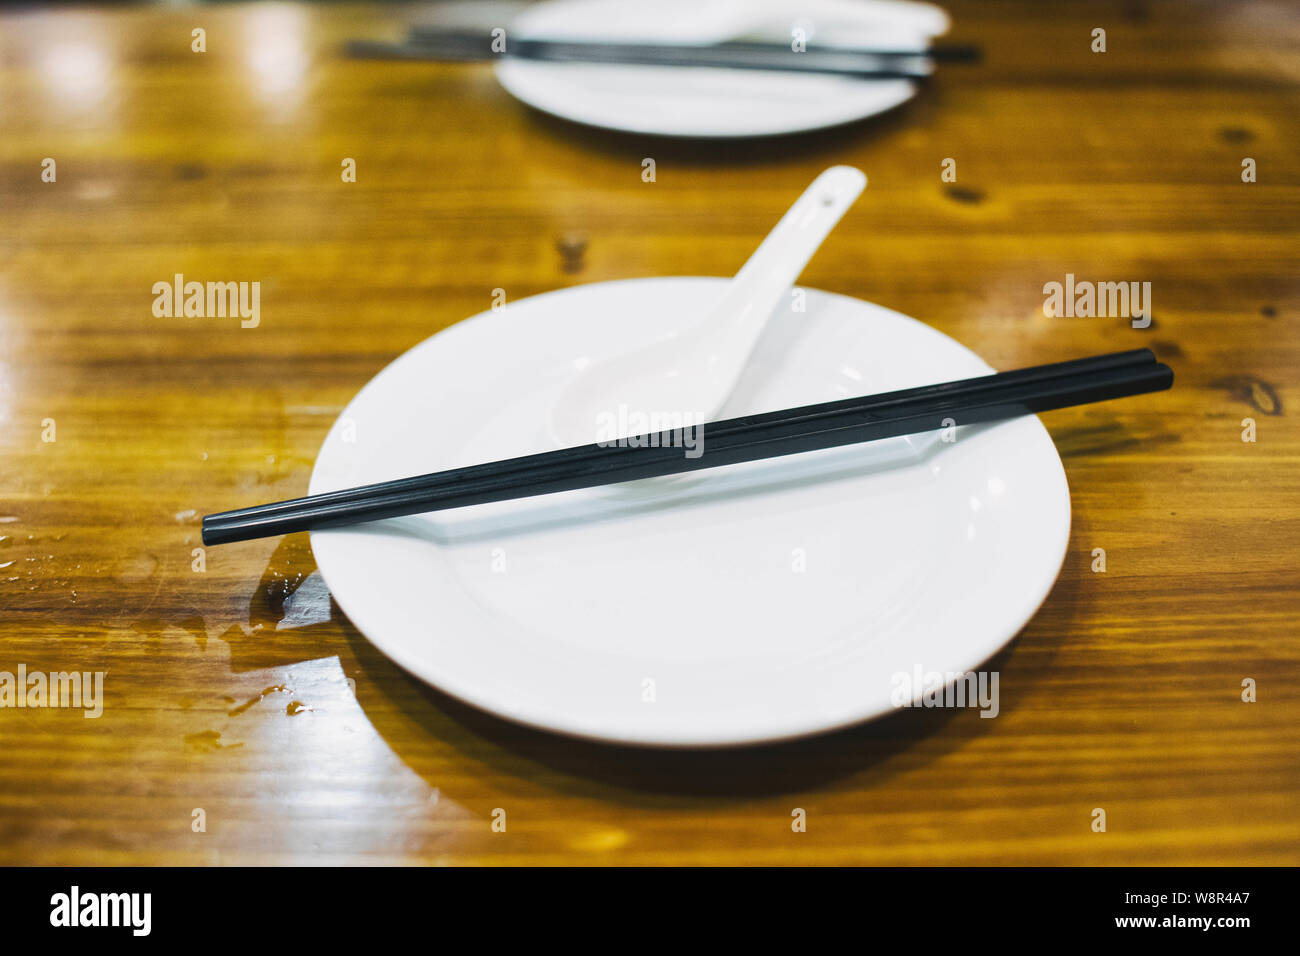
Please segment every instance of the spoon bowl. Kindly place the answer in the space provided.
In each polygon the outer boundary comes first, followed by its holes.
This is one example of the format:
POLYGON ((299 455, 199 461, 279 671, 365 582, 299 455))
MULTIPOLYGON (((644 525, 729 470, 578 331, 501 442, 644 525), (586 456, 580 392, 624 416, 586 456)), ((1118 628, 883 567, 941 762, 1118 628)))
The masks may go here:
POLYGON ((599 362, 578 373, 553 404, 549 420, 549 433, 558 447, 615 442, 630 435, 696 426, 716 419, 737 382, 774 309, 783 301, 790 301, 791 287, 821 244, 865 188, 868 177, 852 166, 836 166, 822 172, 793 204, 730 283, 721 301, 696 324, 651 346, 599 362))

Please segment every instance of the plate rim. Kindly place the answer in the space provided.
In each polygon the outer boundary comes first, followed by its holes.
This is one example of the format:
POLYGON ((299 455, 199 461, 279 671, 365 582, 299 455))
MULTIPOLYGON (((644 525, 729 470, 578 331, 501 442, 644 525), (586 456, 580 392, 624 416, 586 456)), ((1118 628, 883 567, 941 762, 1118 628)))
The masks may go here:
MULTIPOLYGON (((746 139, 769 139, 825 131, 840 130, 893 112, 907 105, 920 94, 919 83, 909 81, 911 88, 909 93, 888 106, 836 120, 807 122, 797 125, 785 125, 778 128, 755 126, 712 132, 681 130, 667 130, 658 125, 626 121, 615 124, 581 117, 571 112, 564 112, 521 91, 522 85, 514 74, 517 63, 504 59, 494 65, 494 74, 499 84, 510 96, 530 109, 546 115, 587 129, 676 140, 723 141, 746 139)), ((639 69, 656 69, 640 65, 639 69)), ((528 66, 545 65, 529 63, 528 66)))

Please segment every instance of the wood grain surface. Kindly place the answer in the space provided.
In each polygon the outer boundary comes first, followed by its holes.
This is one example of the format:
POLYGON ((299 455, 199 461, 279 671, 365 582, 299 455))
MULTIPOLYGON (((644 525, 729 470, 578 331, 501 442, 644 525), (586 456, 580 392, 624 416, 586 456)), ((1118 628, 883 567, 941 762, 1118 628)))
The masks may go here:
POLYGON ((1300 672, 1298 637, 1300 251, 1300 8, 1288 3, 952 3, 952 41, 982 45, 984 64, 947 67, 909 106, 843 130, 735 145, 669 142, 582 129, 523 108, 495 85, 490 66, 356 61, 340 53, 348 37, 397 38, 424 7, 252 5, 0 12, 0 671, 106 671, 101 719, 70 709, 0 709, 0 862, 10 864, 370 863, 579 864, 1293 864, 1300 861, 1300 672), (1054 593, 1017 639, 988 666, 1001 672, 1002 714, 912 710, 850 731, 780 746, 706 754, 650 752, 580 743, 517 727, 458 703, 410 678, 370 646, 321 590, 306 535, 211 549, 195 571, 201 514, 304 493, 317 447, 344 403, 387 362, 440 329, 488 307, 496 287, 512 299, 585 282, 666 274, 731 275, 816 171, 844 161, 869 172, 869 190, 805 273, 803 283, 883 304, 934 325, 1003 369, 1147 345, 1177 370, 1172 393, 1043 416, 1066 462, 1074 512, 1070 549, 1054 593), (260 326, 243 330, 236 319, 155 318, 151 286, 174 275, 262 283, 260 326), (1143 331, 1122 318, 1046 318, 1042 286, 1065 277, 1151 282, 1154 322, 1143 331), (1107 29, 1107 53, 1090 52, 1092 28, 1107 29), (191 52, 192 28, 207 30, 207 53, 191 52), (942 159, 956 159, 957 182, 940 181, 942 159), (341 181, 343 158, 357 160, 357 182, 341 181), (642 182, 642 158, 657 160, 656 182, 642 182), (1243 158, 1256 160, 1257 183, 1242 182, 1243 158), (1106 809, 1107 832, 1093 832, 1093 808, 1106 809), (807 832, 791 831, 796 807, 807 811, 807 832), (56 160, 57 181, 41 181, 44 158, 56 160), (1256 681, 1257 702, 1242 702, 1243 679, 1256 681), (1107 571, 1093 572, 1093 549, 1106 549, 1107 571))

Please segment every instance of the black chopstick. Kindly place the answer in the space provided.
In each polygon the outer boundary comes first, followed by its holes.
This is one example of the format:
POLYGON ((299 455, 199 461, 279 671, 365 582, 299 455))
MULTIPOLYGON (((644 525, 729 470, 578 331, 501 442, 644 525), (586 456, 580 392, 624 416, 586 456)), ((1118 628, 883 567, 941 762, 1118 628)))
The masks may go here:
MULTIPOLYGON (((1157 358, 1150 349, 1143 348, 1064 361, 950 382, 898 390, 888 395, 895 405, 929 395, 967 396, 1012 383, 1030 383, 1077 373, 1095 373, 1118 368, 1155 364, 1157 358)), ((334 504, 371 498, 377 493, 429 491, 456 481, 498 477, 503 471, 503 462, 492 462, 448 471, 399 479, 311 496, 310 500, 318 504, 334 504)), ((581 460, 589 454, 589 446, 577 446, 567 449, 541 453, 509 460, 519 470, 537 465, 565 460, 581 460)), ((308 498, 300 498, 225 512, 217 517, 230 521, 296 510, 308 498)), ((725 428, 741 423, 779 420, 790 413, 784 411, 708 425, 710 437, 726 434, 725 428)), ((860 407, 865 399, 858 397, 814 406, 823 417, 860 407)))
POLYGON ((682 434, 668 431, 609 446, 593 444, 205 516, 202 541, 209 545, 342 525, 679 473, 943 428, 949 420, 966 425, 1165 389, 1172 385, 1173 372, 1143 349, 929 386, 703 424, 703 453, 689 458, 681 446, 682 434))
POLYGON ((860 49, 813 46, 797 52, 788 44, 744 42, 727 42, 709 45, 686 45, 547 40, 506 35, 503 49, 493 49, 495 39, 487 32, 450 32, 416 27, 406 45, 359 40, 348 45, 352 56, 462 61, 486 61, 504 57, 559 62, 786 71, 877 78, 927 79, 936 63, 969 63, 979 61, 980 51, 973 46, 941 45, 911 49, 860 49))

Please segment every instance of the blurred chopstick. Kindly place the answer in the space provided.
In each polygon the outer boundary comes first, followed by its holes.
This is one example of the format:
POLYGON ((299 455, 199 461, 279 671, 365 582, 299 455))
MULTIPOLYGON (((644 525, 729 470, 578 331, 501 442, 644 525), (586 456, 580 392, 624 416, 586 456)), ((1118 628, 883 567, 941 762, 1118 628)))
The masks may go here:
POLYGON ((458 61, 489 61, 505 57, 544 61, 781 71, 872 78, 926 79, 932 74, 935 63, 970 63, 980 60, 979 50, 971 46, 937 46, 912 50, 879 50, 815 47, 797 52, 788 44, 730 42, 712 45, 683 45, 544 40, 506 36, 504 51, 493 51, 493 38, 485 32, 447 32, 414 27, 408 42, 400 44, 361 40, 351 41, 349 51, 354 57, 458 61))
POLYGON ((526 497, 717 467, 943 428, 947 419, 964 426, 1165 389, 1172 385, 1173 370, 1157 361, 1149 349, 1139 349, 922 387, 750 416, 702 425, 703 454, 687 458, 679 434, 669 431, 638 437, 636 443, 586 445, 204 516, 202 528, 203 543, 212 545, 526 497))

